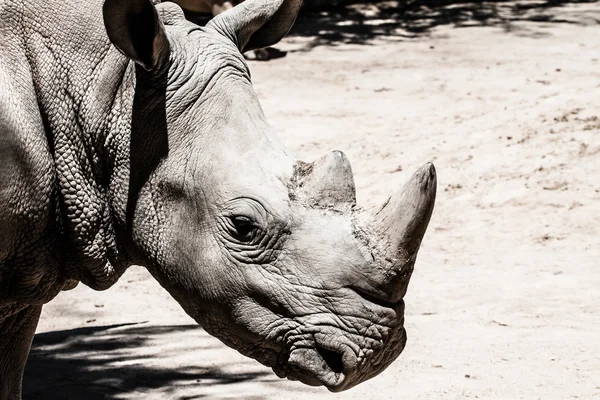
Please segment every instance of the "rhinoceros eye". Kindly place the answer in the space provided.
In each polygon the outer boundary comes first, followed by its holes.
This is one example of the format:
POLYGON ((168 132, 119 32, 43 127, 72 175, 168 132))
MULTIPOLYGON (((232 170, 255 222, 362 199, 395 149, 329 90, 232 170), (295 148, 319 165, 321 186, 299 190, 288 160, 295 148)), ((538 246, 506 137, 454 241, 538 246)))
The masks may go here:
POLYGON ((251 241, 253 239, 256 227, 253 223, 248 217, 242 216, 235 216, 231 218, 233 225, 235 229, 235 235, 238 240, 245 242, 251 241))

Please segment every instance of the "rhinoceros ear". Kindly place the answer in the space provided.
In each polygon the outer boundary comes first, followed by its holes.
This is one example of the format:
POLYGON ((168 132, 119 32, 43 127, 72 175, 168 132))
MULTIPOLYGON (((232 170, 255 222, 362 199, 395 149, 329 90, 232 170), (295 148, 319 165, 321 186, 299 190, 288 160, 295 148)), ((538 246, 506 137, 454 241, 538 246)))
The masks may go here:
POLYGON ((242 52, 273 45, 281 40, 291 28, 302 4, 302 0, 248 0, 219 15, 206 24, 213 27, 232 40, 242 52))
POLYGON ((106 0, 103 7, 103 16, 107 33, 111 41, 122 53, 147 70, 152 70, 169 59, 169 46, 163 26, 159 19, 156 9, 150 0, 106 0))

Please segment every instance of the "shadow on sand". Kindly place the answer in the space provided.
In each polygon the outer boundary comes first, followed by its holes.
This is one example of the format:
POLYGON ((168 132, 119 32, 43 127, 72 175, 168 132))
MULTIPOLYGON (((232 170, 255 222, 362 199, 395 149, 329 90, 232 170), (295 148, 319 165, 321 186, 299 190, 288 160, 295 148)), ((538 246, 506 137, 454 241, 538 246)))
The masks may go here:
MULTIPOLYGON (((342 2, 348 4, 322 9, 323 4, 337 4, 341 2, 317 2, 319 9, 305 7, 301 12, 289 36, 307 39, 302 52, 323 45, 358 44, 368 44, 376 38, 395 40, 416 38, 428 34, 434 28, 445 25, 455 27, 499 27, 505 31, 531 37, 542 37, 548 34, 545 29, 551 24, 561 23, 581 25, 600 25, 600 10, 597 6, 598 0, 569 0, 509 1, 419 0, 386 0, 364 1, 347 0, 342 2), (535 23, 525 27, 526 22, 535 23)), ((187 18, 203 26, 210 18, 209 15, 186 13, 187 18)))
MULTIPOLYGON (((150 326, 136 323, 75 329, 36 334, 25 372, 23 398, 28 399, 58 400, 67 399, 83 399, 87 400, 129 398, 143 398, 145 393, 157 391, 162 398, 177 399, 194 399, 206 397, 202 394, 182 397, 174 393, 183 386, 193 388, 202 385, 229 385, 259 379, 270 374, 267 370, 247 373, 234 373, 223 371, 229 364, 220 362, 216 366, 206 367, 198 366, 181 359, 187 354, 222 348, 216 340, 209 337, 199 326, 150 326)), ((203 365, 216 365, 205 361, 203 365)))
POLYGON ((428 34, 434 28, 444 25, 459 27, 488 26, 501 28, 508 32, 518 32, 525 36, 546 36, 542 26, 537 25, 539 29, 523 29, 523 22, 534 22, 540 24, 562 23, 584 25, 600 25, 600 11, 590 3, 598 3, 598 0, 574 0, 518 1, 468 1, 446 0, 410 0, 408 1, 379 1, 343 6, 334 10, 320 11, 304 11, 299 17, 291 33, 292 36, 315 38, 307 44, 305 51, 323 45, 356 44, 367 44, 372 40, 378 38, 398 39, 413 38, 428 34))

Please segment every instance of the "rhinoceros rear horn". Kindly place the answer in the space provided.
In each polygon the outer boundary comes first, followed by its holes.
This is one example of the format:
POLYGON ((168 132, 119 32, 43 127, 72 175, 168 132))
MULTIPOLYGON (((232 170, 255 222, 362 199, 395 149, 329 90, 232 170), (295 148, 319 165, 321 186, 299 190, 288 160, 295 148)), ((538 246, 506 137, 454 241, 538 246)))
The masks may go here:
POLYGON ((106 0, 103 6, 103 13, 106 30, 111 41, 122 53, 147 70, 152 70, 169 58, 169 45, 162 24, 159 19, 157 11, 150 0, 106 0))
POLYGON ((295 178, 297 182, 297 195, 305 202, 311 205, 323 207, 330 207, 351 206, 356 204, 356 199, 355 186, 351 166, 345 154, 339 151, 334 151, 327 154, 310 164, 303 163, 296 168, 295 178))
POLYGON ((216 29, 234 42, 242 52, 273 45, 281 40, 291 28, 302 4, 302 0, 247 0, 227 11, 220 14, 206 24, 216 29))
POLYGON ((413 267, 415 259, 429 222, 434 206, 437 182, 435 169, 432 163, 428 163, 419 169, 404 186, 400 191, 391 197, 375 215, 375 227, 388 238, 390 246, 388 250, 394 263, 395 275, 409 277, 413 267))

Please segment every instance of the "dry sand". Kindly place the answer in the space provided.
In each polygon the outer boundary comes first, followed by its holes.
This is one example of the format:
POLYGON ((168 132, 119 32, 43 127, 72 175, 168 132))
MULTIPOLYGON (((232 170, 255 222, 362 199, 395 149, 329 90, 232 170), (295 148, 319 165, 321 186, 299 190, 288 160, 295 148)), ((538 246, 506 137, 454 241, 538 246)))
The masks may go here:
POLYGON ((195 399, 199 398, 292 399, 334 398, 339 399, 537 399, 600 398, 600 25, 600 7, 593 3, 552 9, 555 17, 577 23, 515 21, 509 26, 457 28, 446 25, 415 37, 379 35, 359 44, 322 45, 310 49, 311 37, 291 36, 279 48, 293 50, 287 57, 268 63, 250 63, 254 82, 266 114, 284 142, 299 158, 309 161, 332 149, 342 149, 353 163, 360 205, 378 205, 422 164, 432 159, 439 173, 437 205, 417 262, 407 299, 406 326, 410 340, 402 356, 381 375, 349 391, 335 396, 324 389, 278 379, 271 371, 227 348, 201 330, 142 268, 133 267, 108 292, 95 292, 82 285, 61 295, 45 307, 28 366, 25 383, 25 399, 195 399))

